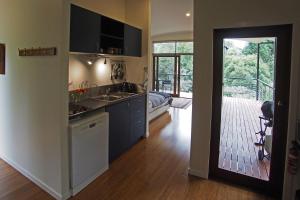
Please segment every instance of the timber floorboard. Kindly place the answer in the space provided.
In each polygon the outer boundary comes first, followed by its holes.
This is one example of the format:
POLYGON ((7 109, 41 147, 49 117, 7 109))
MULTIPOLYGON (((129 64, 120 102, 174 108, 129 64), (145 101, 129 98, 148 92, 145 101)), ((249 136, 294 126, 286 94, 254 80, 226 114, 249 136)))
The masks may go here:
MULTIPOLYGON (((143 139, 112 163, 109 170, 99 177, 83 190, 70 200, 199 200, 267 200, 270 198, 252 191, 246 188, 234 186, 212 180, 207 180, 201 179, 188 175, 189 157, 190 153, 191 113, 191 107, 185 110, 181 109, 170 108, 170 115, 166 114, 152 122, 150 126, 150 138, 143 139)), ((28 199, 42 200, 52 199, 50 196, 4 162, 0 159, 0 199, 15 200, 28 199)))
MULTIPOLYGON (((259 135, 254 134, 260 130, 260 122, 258 117, 262 115, 260 107, 262 103, 255 100, 229 97, 223 97, 222 112, 220 145, 219 168, 268 181, 269 179, 270 161, 265 158, 261 162, 258 158, 258 151, 260 147, 254 145, 259 139, 259 135)), ((270 128, 268 128, 266 133, 271 134, 270 128)))

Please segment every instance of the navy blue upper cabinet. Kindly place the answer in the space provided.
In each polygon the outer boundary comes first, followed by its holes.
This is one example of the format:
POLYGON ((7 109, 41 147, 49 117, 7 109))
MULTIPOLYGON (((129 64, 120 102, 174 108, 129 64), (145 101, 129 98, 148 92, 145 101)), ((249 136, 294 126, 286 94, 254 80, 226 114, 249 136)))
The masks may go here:
POLYGON ((134 56, 141 57, 141 49, 142 31, 139 29, 102 15, 93 12, 75 5, 71 5, 70 42, 70 52, 93 53, 99 53, 117 55, 134 56))
POLYGON ((101 21, 101 44, 100 53, 111 54, 123 55, 124 51, 124 23, 115 20, 104 16, 102 16, 101 21))
POLYGON ((75 52, 94 53, 99 52, 100 47, 101 19, 101 15, 77 6, 75 5, 71 5, 71 9, 70 30, 70 50, 71 52, 75 52))
POLYGON ((139 29, 129 25, 125 24, 124 31, 124 55, 128 56, 132 56, 141 57, 141 53, 142 43, 141 45, 142 37, 142 31, 139 29))

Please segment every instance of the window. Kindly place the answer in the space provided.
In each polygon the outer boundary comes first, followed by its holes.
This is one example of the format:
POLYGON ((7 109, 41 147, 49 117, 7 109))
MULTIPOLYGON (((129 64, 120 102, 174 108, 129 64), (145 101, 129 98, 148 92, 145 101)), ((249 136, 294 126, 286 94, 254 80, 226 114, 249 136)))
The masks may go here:
POLYGON ((171 42, 157 42, 153 44, 154 48, 154 54, 167 54, 165 53, 172 54, 180 53, 184 54, 187 53, 192 54, 193 52, 193 42, 191 41, 173 41, 171 42))
POLYGON ((175 47, 175 42, 165 42, 163 43, 154 43, 154 53, 175 53, 176 45, 175 47))
POLYGON ((176 97, 192 98, 193 66, 193 41, 169 41, 167 42, 157 42, 153 44, 153 86, 153 90, 158 91, 169 93, 176 97))

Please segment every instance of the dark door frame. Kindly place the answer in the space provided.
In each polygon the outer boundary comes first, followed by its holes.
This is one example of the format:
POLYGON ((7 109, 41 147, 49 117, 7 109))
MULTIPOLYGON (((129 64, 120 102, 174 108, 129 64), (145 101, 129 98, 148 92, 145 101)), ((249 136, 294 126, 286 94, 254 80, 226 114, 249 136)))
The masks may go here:
POLYGON ((174 69, 174 73, 173 80, 174 78, 173 92, 172 96, 175 97, 180 97, 180 93, 181 89, 180 87, 181 77, 181 56, 185 55, 189 55, 193 56, 195 54, 191 53, 161 53, 155 54, 157 53, 153 54, 153 73, 152 90, 158 90, 159 84, 155 79, 155 77, 158 77, 158 71, 157 67, 159 66, 159 57, 174 57, 174 64, 175 62, 174 69))
POLYGON ((178 73, 180 73, 180 66, 179 67, 180 60, 180 56, 176 54, 153 54, 153 90, 154 88, 157 92, 159 88, 159 82, 154 78, 158 77, 159 58, 165 57, 168 58, 174 58, 174 66, 173 77, 174 81, 173 86, 173 90, 171 95, 174 97, 179 97, 180 85, 180 74, 178 76, 178 73))
POLYGON ((274 26, 252 27, 242 28, 214 29, 213 72, 213 84, 212 117, 211 131, 210 156, 210 163, 209 176, 213 178, 217 178, 237 184, 246 186, 269 194, 281 199, 283 187, 285 163, 285 157, 287 137, 289 98, 290 77, 291 59, 292 35, 293 25, 276 25, 274 26), (223 39, 228 38, 251 38, 254 37, 276 37, 276 49, 275 86, 275 107, 273 132, 271 165, 269 181, 265 181, 221 169, 218 166, 219 155, 220 137, 221 112, 222 106, 223 67, 223 39))

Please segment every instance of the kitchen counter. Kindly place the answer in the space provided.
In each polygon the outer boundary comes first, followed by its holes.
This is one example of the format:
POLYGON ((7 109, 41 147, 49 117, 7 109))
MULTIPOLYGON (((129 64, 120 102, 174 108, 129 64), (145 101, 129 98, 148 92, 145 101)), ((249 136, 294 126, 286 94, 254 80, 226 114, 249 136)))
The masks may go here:
POLYGON ((71 121, 75 120, 80 119, 93 113, 97 111, 104 110, 106 106, 108 106, 119 103, 123 101, 126 101, 139 96, 146 95, 146 92, 141 92, 143 93, 136 93, 129 96, 123 96, 116 100, 112 101, 100 100, 96 99, 96 97, 91 97, 74 104, 72 105, 78 106, 82 106, 86 108, 88 108, 87 109, 81 112, 71 115, 69 115, 69 120, 71 121))

